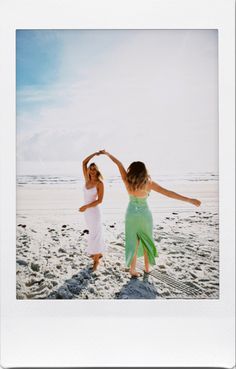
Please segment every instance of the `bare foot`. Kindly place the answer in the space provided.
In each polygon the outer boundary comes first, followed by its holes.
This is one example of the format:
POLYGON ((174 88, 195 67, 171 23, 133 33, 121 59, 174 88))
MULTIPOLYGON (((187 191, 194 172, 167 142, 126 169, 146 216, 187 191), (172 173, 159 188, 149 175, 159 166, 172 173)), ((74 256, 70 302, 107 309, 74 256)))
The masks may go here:
POLYGON ((96 271, 99 264, 99 259, 94 259, 94 262, 92 270, 95 271, 96 271))
POLYGON ((129 271, 131 276, 134 277, 140 277, 142 274, 136 271, 129 271))

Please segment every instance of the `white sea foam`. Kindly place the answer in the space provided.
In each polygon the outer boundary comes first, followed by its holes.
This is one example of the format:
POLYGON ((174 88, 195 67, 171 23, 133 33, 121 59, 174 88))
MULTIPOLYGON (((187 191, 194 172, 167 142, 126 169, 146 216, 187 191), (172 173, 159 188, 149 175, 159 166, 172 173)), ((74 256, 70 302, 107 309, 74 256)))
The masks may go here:
MULTIPOLYGON (((16 180, 18 185, 41 184, 74 184, 80 183, 84 178, 73 176, 65 176, 43 175, 18 175, 16 180)), ((168 174, 158 174, 152 176, 153 180, 160 182, 184 182, 189 181, 193 182, 198 181, 204 182, 203 181, 209 182, 207 181, 218 181, 218 174, 211 172, 206 172, 202 173, 192 173, 176 174, 172 175, 168 174)), ((108 183, 122 183, 120 176, 110 176, 104 179, 108 183)))

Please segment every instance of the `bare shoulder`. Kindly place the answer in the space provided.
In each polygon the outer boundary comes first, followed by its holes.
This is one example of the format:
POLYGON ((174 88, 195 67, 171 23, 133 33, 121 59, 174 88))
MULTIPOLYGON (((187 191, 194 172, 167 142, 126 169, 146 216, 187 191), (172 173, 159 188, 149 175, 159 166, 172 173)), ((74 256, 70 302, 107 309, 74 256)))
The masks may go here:
POLYGON ((99 180, 96 185, 96 187, 101 189, 104 188, 104 183, 103 182, 99 180))
POLYGON ((157 192, 161 192, 165 189, 164 188, 160 186, 157 182, 153 181, 150 181, 149 187, 150 185, 150 190, 153 190, 157 192))
POLYGON ((147 183, 147 189, 146 189, 149 193, 152 189, 152 185, 153 181, 150 179, 147 183))

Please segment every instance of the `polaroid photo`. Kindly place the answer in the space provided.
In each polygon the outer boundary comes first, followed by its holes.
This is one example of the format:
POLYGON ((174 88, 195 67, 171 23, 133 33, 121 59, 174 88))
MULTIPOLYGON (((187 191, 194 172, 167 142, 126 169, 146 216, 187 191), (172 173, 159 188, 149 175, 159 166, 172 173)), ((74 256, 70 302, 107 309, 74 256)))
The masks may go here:
POLYGON ((104 1, 47 2, 3 1, 1 7, 1 44, 2 48, 1 93, 3 104, 1 126, 1 365, 5 368, 30 367, 219 367, 232 368, 234 364, 234 274, 235 270, 234 257, 234 117, 234 58, 235 36, 234 1, 211 1, 179 0, 174 3, 162 0, 121 3, 104 1))

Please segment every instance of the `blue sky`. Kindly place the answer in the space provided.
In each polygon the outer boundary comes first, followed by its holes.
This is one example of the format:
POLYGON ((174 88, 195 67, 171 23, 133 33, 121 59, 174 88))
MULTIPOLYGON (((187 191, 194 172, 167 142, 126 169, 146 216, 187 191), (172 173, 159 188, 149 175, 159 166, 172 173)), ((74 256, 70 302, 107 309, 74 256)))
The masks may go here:
MULTIPOLYGON (((16 80, 17 90, 27 86, 48 85, 55 82, 62 77, 59 75, 62 53, 72 44, 77 47, 79 51, 79 56, 77 53, 78 70, 82 70, 84 65, 89 65, 100 62, 106 53, 111 50, 115 43, 121 42, 125 35, 125 31, 105 31, 81 30, 77 31, 73 30, 18 30, 16 40, 16 56, 17 76, 16 80)), ((72 48, 70 57, 73 59, 73 51, 72 48)))
POLYGON ((107 52, 111 51, 117 42, 121 42, 125 35, 123 31, 118 32, 110 31, 109 32, 88 30, 82 30, 78 31, 72 30, 18 30, 16 36, 16 78, 17 100, 17 111, 19 114, 40 108, 45 105, 57 105, 62 103, 67 99, 64 95, 62 99, 54 94, 47 95, 43 93, 60 83, 73 84, 74 79, 82 81, 86 78, 85 71, 96 63, 101 63, 107 52), (70 70, 70 59, 76 63, 70 70), (40 96, 40 90, 43 94, 40 96))
POLYGON ((18 90, 26 86, 43 85, 55 82, 58 77, 58 72, 57 67, 60 54, 60 43, 57 38, 53 36, 53 32, 49 37, 48 31, 32 31, 18 30, 17 33, 16 54, 17 62, 17 73, 16 77, 17 89, 18 90), (44 38, 43 34, 48 35, 44 38))
POLYGON ((217 31, 211 30, 165 30, 23 30, 17 32, 16 44, 17 88, 17 155, 19 166, 22 170, 32 162, 31 168, 35 168, 43 163, 43 168, 53 168, 53 162, 80 162, 83 157, 100 148, 106 148, 118 156, 127 164, 132 160, 143 160, 154 170, 163 172, 182 171, 218 171, 218 146, 217 65, 217 31))

